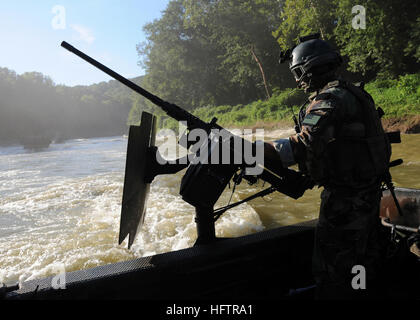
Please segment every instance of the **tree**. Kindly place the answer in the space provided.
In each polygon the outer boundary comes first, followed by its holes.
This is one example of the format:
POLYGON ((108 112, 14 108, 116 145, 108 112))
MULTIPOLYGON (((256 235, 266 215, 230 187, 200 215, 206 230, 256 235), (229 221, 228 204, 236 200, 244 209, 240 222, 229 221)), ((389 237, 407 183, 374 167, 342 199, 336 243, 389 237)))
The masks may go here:
POLYGON ((279 27, 274 34, 283 49, 296 45, 299 37, 305 35, 318 32, 322 34, 324 39, 329 41, 333 46, 337 46, 348 65, 348 71, 365 75, 368 80, 376 76, 385 77, 395 77, 408 71, 414 72, 419 70, 415 60, 420 56, 419 49, 420 21, 418 17, 420 12, 419 7, 414 1, 380 0, 364 0, 357 3, 366 9, 366 28, 354 29, 352 20, 356 17, 352 10, 356 3, 348 0, 336 0, 332 1, 320 0, 286 0, 281 17, 282 21, 279 27))
MULTIPOLYGON (((279 22, 281 6, 281 1, 196 1, 190 0, 185 2, 187 9, 186 23, 195 27, 206 27, 209 31, 209 39, 220 51, 219 60, 221 72, 231 75, 229 80, 233 85, 242 89, 241 95, 245 97, 249 95, 255 98, 269 97, 271 89, 269 87, 281 85, 282 77, 277 71, 278 67, 279 48, 272 34, 279 22)), ((234 101, 238 103, 248 102, 246 97, 243 101, 234 101)))
POLYGON ((272 34, 276 27, 281 7, 279 1, 256 0, 252 1, 222 0, 184 0, 186 1, 175 0, 170 2, 162 17, 144 27, 148 41, 138 46, 139 54, 142 58, 142 63, 146 70, 145 84, 150 90, 168 100, 190 109, 207 105, 213 105, 247 103, 255 99, 266 98, 270 88, 280 86, 285 79, 278 71, 279 48, 272 34))
POLYGON ((366 29, 359 29, 355 30, 352 25, 352 20, 355 16, 352 13, 353 2, 349 0, 337 1, 337 17, 338 23, 334 33, 337 41, 340 46, 342 54, 348 58, 349 62, 349 70, 353 72, 359 72, 372 78, 377 75, 381 77, 395 77, 408 71, 412 72, 418 70, 418 66, 415 62, 413 55, 414 47, 418 47, 419 43, 418 34, 418 23, 419 9, 418 4, 413 1, 380 0, 366 0, 357 2, 366 8, 366 29), (410 32, 417 29, 417 40, 412 37, 415 33, 410 32))
POLYGON ((334 1, 318 0, 286 0, 281 14, 281 22, 274 35, 283 50, 287 49, 296 45, 300 37, 311 34, 317 33, 321 34, 322 39, 327 40, 333 43, 335 42, 333 31, 336 25, 336 19, 335 15, 336 11, 336 4, 334 1))

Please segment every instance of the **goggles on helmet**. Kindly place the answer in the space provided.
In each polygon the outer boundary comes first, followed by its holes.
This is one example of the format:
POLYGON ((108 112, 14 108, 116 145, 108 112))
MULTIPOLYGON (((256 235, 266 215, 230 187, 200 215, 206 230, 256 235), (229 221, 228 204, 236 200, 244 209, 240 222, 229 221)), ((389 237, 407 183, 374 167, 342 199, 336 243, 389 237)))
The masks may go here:
POLYGON ((293 66, 290 66, 290 69, 296 81, 302 81, 303 78, 310 73, 320 74, 326 72, 332 68, 337 67, 341 62, 341 58, 338 54, 334 52, 330 52, 313 58, 306 62, 306 63, 293 66))

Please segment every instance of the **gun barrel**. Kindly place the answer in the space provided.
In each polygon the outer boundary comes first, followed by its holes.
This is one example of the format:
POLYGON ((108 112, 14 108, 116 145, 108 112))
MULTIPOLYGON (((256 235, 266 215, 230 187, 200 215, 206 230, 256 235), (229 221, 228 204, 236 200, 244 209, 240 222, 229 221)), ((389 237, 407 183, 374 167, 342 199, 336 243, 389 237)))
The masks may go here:
MULTIPOLYGON (((139 86, 133 82, 122 76, 89 56, 74 47, 67 42, 63 41, 61 44, 62 47, 73 53, 110 76, 128 87, 146 98, 156 105, 162 108, 170 117, 174 118, 179 121, 187 121, 187 123, 193 127, 202 127, 208 124, 196 117, 190 113, 173 104, 171 104, 163 100, 144 89, 139 86)), ((217 125, 212 126, 216 128, 222 128, 217 125)))
POLYGON ((61 46, 68 50, 99 69, 115 79, 119 81, 133 90, 144 96, 152 102, 158 104, 163 102, 161 99, 140 87, 131 81, 125 78, 119 74, 115 72, 99 62, 80 51, 68 43, 64 41, 61 44, 61 46))

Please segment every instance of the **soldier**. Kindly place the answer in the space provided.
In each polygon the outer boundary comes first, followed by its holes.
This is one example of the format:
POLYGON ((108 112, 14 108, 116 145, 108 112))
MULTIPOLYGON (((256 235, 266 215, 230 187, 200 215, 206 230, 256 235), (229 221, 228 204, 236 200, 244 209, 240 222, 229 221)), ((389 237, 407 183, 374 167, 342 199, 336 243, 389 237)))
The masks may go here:
POLYGON ((270 146, 266 146, 266 155, 273 154, 275 148, 284 167, 297 163, 301 172, 307 175, 319 186, 323 186, 318 224, 316 230, 313 263, 313 271, 317 287, 316 297, 321 298, 339 298, 343 299, 370 296, 377 297, 380 282, 381 260, 384 255, 379 214, 382 178, 387 171, 391 153, 391 149, 372 98, 361 86, 356 86, 338 77, 337 70, 342 62, 341 56, 326 42, 315 37, 302 40, 288 55, 290 69, 296 80, 298 87, 313 93, 306 104, 300 110, 296 134, 288 138, 275 141, 270 146), (352 273, 354 266, 363 266, 366 273, 366 290, 363 290, 363 279, 352 285, 352 281, 357 274, 352 273))

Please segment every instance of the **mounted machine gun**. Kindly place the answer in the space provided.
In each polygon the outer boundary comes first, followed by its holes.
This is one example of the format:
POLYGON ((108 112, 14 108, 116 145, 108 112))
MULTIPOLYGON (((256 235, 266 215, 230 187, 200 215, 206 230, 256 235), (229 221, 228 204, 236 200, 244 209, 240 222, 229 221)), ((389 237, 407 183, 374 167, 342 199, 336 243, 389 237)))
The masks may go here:
MULTIPOLYGON (((208 138, 198 146, 193 159, 177 159, 176 163, 161 164, 162 157, 155 146, 155 117, 147 112, 143 112, 140 126, 131 126, 129 134, 120 228, 119 243, 123 242, 128 234, 130 248, 144 220, 147 199, 151 183, 155 176, 162 174, 172 174, 188 167, 186 172, 181 181, 180 194, 183 200, 195 207, 198 238, 196 244, 205 244, 216 240, 214 223, 217 218, 227 210, 242 203, 268 194, 277 191, 296 199, 303 195, 306 190, 313 187, 312 181, 301 173, 282 167, 277 163, 264 162, 264 156, 260 162, 248 163, 242 150, 251 150, 265 152, 258 145, 231 133, 217 124, 217 119, 213 118, 209 123, 202 120, 176 105, 165 101, 145 90, 67 43, 63 41, 61 45, 68 50, 143 96, 166 112, 168 116, 178 121, 184 121, 187 125, 186 135, 196 129, 205 130, 208 138), (233 177, 235 185, 246 179, 252 185, 259 178, 271 184, 269 188, 246 199, 215 211, 214 206, 224 190, 233 177), (231 161, 226 164, 212 163, 212 157, 223 148, 227 148, 231 155, 237 156, 240 160, 237 164, 231 161), (250 167, 260 168, 258 175, 250 173, 250 167), (215 130, 222 135, 213 134, 215 130)), ((184 142, 183 146, 189 149, 190 145, 184 142)))

